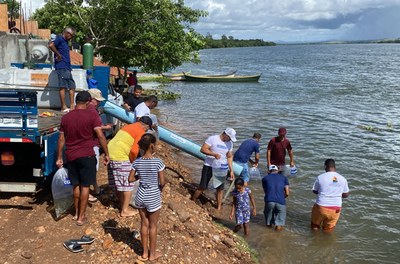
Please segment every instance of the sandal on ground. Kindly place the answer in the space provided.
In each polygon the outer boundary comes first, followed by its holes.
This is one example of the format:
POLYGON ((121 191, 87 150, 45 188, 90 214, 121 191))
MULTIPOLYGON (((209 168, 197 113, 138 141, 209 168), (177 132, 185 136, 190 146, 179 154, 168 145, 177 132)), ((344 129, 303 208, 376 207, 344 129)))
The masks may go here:
POLYGON ((67 108, 61 111, 64 113, 67 113, 71 110, 69 108, 67 108))
POLYGON ((70 251, 74 253, 76 253, 84 251, 84 250, 81 245, 78 244, 73 242, 67 241, 66 240, 63 244, 64 247, 70 251))
POLYGON ((92 202, 97 202, 98 200, 99 199, 92 195, 89 195, 88 201, 94 203, 92 202))
POLYGON ((85 235, 80 238, 82 239, 73 239, 66 241, 70 243, 75 243, 79 245, 85 245, 90 244, 94 242, 95 238, 90 237, 90 236, 85 235))

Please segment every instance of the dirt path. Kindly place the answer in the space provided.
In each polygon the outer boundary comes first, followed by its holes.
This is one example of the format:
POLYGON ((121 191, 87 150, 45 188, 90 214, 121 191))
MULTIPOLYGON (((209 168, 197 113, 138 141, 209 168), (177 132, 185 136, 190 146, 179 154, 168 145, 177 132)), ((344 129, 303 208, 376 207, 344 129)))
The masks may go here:
MULTIPOLYGON (((141 246, 140 239, 134 239, 133 231, 139 230, 140 224, 139 215, 129 218, 122 218, 118 217, 116 206, 117 202, 108 186, 106 171, 106 167, 100 167, 98 175, 98 182, 105 192, 96 203, 92 203, 88 211, 89 224, 79 227, 72 220, 72 215, 68 215, 56 222, 49 211, 52 207, 51 194, 41 193, 36 202, 31 196, 20 196, 0 195, 0 263, 121 263, 142 263, 136 259, 141 253, 141 246), (71 253, 63 247, 63 241, 74 238, 80 238, 84 233, 96 238, 92 245, 83 245, 84 251, 79 253, 71 253)), ((234 234, 228 229, 214 223, 212 217, 219 217, 207 199, 202 200, 204 204, 200 206, 195 204, 189 199, 193 186, 188 179, 190 178, 189 171, 176 162, 175 154, 168 146, 161 142, 157 146, 157 155, 163 160, 167 167, 166 172, 168 183, 163 192, 163 204, 159 223, 158 236, 158 249, 163 256, 152 263, 255 263, 248 252, 242 250, 245 246, 240 238, 234 234)))

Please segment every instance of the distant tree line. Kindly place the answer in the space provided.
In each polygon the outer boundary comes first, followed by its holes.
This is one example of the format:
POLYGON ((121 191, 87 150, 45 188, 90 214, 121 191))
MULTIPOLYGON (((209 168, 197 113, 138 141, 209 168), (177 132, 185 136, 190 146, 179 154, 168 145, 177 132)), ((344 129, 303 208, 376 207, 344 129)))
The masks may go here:
POLYGON ((400 38, 396 39, 390 40, 383 40, 377 42, 379 43, 400 43, 400 38))
POLYGON ((221 39, 213 39, 212 35, 209 32, 205 37, 205 47, 203 48, 218 48, 239 47, 244 47, 265 46, 274 46, 277 44, 273 42, 268 42, 261 39, 251 39, 247 40, 237 39, 231 36, 227 37, 224 33, 221 37, 221 39))

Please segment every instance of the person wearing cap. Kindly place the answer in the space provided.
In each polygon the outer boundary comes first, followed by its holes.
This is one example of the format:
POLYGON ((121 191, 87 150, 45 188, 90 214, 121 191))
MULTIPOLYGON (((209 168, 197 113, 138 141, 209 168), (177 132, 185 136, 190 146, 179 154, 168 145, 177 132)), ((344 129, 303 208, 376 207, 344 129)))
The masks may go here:
POLYGON ((259 142, 261 138, 261 134, 259 133, 254 133, 253 137, 244 141, 243 141, 239 148, 238 148, 234 154, 233 161, 237 163, 243 167, 243 169, 240 175, 241 178, 243 178, 245 186, 247 186, 250 178, 249 175, 248 163, 249 161, 252 165, 252 166, 256 167, 258 166, 259 158, 259 142), (254 161, 250 158, 253 152, 255 153, 254 161))
POLYGON ((123 126, 109 142, 108 145, 110 156, 110 163, 108 167, 108 178, 110 187, 115 188, 120 204, 120 217, 128 217, 133 216, 138 213, 128 207, 131 199, 134 183, 128 180, 132 162, 139 156, 140 152, 138 142, 142 137, 152 126, 152 122, 151 118, 147 116, 143 116, 140 120, 134 123, 123 126))
POLYGON ((73 79, 71 71, 72 71, 71 64, 70 55, 70 51, 68 43, 75 35, 75 30, 70 27, 66 27, 63 32, 63 34, 56 37, 54 41, 50 41, 48 45, 50 49, 54 54, 54 66, 58 79, 58 83, 61 107, 61 111, 66 112, 70 110, 74 109, 74 101, 75 91, 76 85, 73 79), (65 99, 65 94, 67 88, 69 92, 70 104, 70 108, 67 107, 65 99))
POLYGON ((286 202, 285 198, 289 197, 289 183, 288 178, 278 172, 279 168, 275 165, 269 165, 269 173, 262 180, 262 184, 265 195, 264 198, 265 205, 264 210, 265 221, 267 227, 271 227, 275 224, 275 230, 282 231, 285 224, 286 216, 286 202))
POLYGON ((89 194, 89 186, 96 184, 96 159, 93 147, 93 133, 98 137, 100 144, 104 151, 104 164, 107 165, 109 161, 109 155, 106 141, 101 128, 102 124, 98 117, 95 117, 87 108, 92 98, 89 92, 85 91, 80 91, 76 97, 76 106, 74 110, 66 114, 61 118, 60 133, 58 141, 56 165, 60 168, 64 166, 68 169, 68 175, 73 186, 73 193, 75 209, 75 214, 73 218, 80 227, 87 222, 86 211, 89 194), (64 146, 66 146, 65 153, 67 163, 64 165, 63 156, 63 152, 64 146))
MULTIPOLYGON (((208 187, 208 185, 213 175, 212 166, 214 160, 220 160, 227 159, 229 169, 230 173, 230 179, 234 181, 233 162, 233 153, 232 155, 233 144, 236 140, 236 132, 233 128, 227 127, 222 134, 210 136, 203 144, 200 150, 206 156, 202 170, 201 178, 200 183, 198 187, 195 191, 191 199, 196 202, 199 197, 208 187)), ((224 187, 224 183, 220 184, 222 185, 216 187, 217 210, 222 210, 222 200, 224 187)))
POLYGON ((322 227, 323 232, 328 233, 333 232, 340 216, 342 205, 342 198, 347 198, 349 195, 349 189, 347 180, 343 176, 336 172, 335 159, 327 159, 324 164, 325 173, 318 176, 315 181, 312 189, 313 193, 317 195, 316 201, 312 209, 311 222, 311 230, 317 231, 322 227))
MULTIPOLYGON (((99 115, 98 109, 97 109, 101 102, 105 101, 106 100, 102 95, 101 91, 96 88, 92 88, 87 91, 90 93, 92 99, 91 100, 87 108, 88 111, 92 112, 94 116, 100 119, 100 123, 102 121, 99 115)), ((94 146, 93 148, 95 152, 96 156, 97 163, 96 164, 96 170, 97 172, 99 168, 100 158, 100 145, 97 137, 93 137, 93 142, 94 146)), ((101 127, 102 131, 109 130, 113 127, 110 123, 105 125, 103 123, 101 127)), ((94 191, 96 195, 100 195, 101 191, 97 183, 94 186, 94 191)), ((89 202, 96 202, 97 198, 94 196, 90 194, 89 197, 89 202)))
POLYGON ((278 136, 271 139, 268 144, 267 155, 267 165, 268 167, 272 165, 272 164, 277 165, 280 170, 285 164, 285 160, 286 152, 287 149, 290 159, 290 165, 291 167, 295 166, 294 160, 294 156, 292 148, 290 141, 286 137, 287 132, 285 128, 281 127, 283 128, 279 128, 278 132, 278 136))

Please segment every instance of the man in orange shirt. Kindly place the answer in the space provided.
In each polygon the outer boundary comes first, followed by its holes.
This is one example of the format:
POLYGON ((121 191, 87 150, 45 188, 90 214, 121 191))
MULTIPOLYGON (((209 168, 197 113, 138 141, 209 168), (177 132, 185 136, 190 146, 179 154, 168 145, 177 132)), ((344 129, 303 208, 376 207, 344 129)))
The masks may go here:
POLYGON ((115 187, 117 196, 120 202, 120 217, 129 217, 134 215, 138 212, 129 209, 129 203, 131 199, 134 184, 129 182, 128 180, 132 162, 139 156, 139 148, 138 143, 142 136, 145 134, 147 130, 151 129, 152 121, 150 117, 144 116, 141 120, 132 124, 126 125, 119 130, 118 132, 108 144, 108 147, 110 155, 110 162, 108 168, 108 178, 110 187, 115 187))

